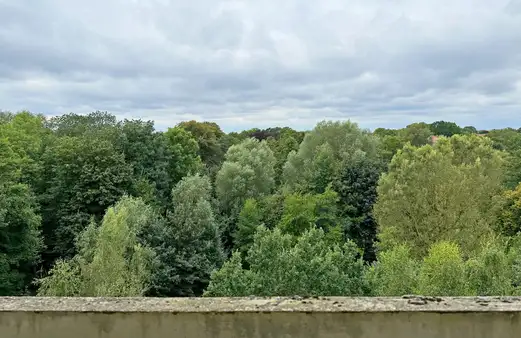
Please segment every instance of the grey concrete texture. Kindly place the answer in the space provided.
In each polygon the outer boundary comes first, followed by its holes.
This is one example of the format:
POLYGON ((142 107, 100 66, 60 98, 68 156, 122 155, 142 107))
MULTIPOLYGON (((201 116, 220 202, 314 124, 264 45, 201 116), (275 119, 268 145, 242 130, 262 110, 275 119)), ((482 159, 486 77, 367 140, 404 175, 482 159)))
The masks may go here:
POLYGON ((400 298, 345 298, 331 297, 309 298, 296 297, 284 298, 150 298, 68 298, 10 297, 0 298, 0 338, 161 338, 165 337, 202 338, 279 338, 289 337, 312 338, 385 338, 389 337, 410 338, 462 338, 521 337, 521 297, 460 298, 405 296, 400 298))

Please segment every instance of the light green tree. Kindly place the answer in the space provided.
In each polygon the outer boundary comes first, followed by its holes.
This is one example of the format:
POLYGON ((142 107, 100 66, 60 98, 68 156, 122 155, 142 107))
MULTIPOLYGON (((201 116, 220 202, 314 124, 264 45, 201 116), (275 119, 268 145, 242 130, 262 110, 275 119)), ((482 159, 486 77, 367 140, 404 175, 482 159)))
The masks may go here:
POLYGON ((258 227, 262 224, 262 216, 261 211, 255 199, 247 199, 238 217, 237 224, 237 229, 233 235, 234 239, 234 248, 240 252, 245 256, 247 253, 253 242, 254 236, 258 227))
POLYGON ((38 293, 43 296, 112 296, 116 297, 144 295, 150 281, 151 273, 154 263, 154 252, 148 247, 143 245, 139 238, 141 228, 152 222, 156 222, 156 217, 152 209, 141 200, 129 197, 123 197, 115 206, 108 209, 99 227, 93 222, 81 233, 76 244, 78 253, 71 260, 59 260, 50 271, 49 275, 37 281, 40 286, 38 293))
POLYGON ((368 131, 360 129, 356 123, 323 121, 317 124, 315 128, 305 136, 297 152, 291 152, 284 167, 282 180, 287 191, 313 192, 320 193, 336 176, 345 161, 349 161, 357 151, 363 152, 370 158, 378 157, 379 139, 368 131))
POLYGON ((482 248, 478 255, 469 259, 466 263, 467 278, 469 287, 472 293, 481 296, 511 295, 513 291, 512 280, 512 263, 509 259, 505 249, 506 245, 499 240, 495 241, 482 243, 482 248))
POLYGON ((436 242, 444 240, 457 242, 466 256, 479 249, 480 240, 491 235, 496 221, 499 203, 497 197, 501 192, 501 182, 502 154, 492 148, 489 141, 473 135, 469 136, 456 135, 449 139, 443 137, 433 146, 428 145, 418 148, 409 145, 404 147, 393 159, 389 168, 389 172, 381 176, 378 188, 378 199, 374 206, 375 217, 379 226, 380 247, 384 249, 403 244, 409 245, 413 256, 419 258, 424 257, 429 247, 436 242))
POLYGON ((421 264, 412 258, 409 247, 403 245, 399 245, 387 251, 380 252, 378 255, 378 260, 366 269, 366 276, 372 292, 375 296, 401 296, 415 293, 417 287, 419 271, 421 264))
POLYGON ((337 244, 331 245, 327 239, 323 230, 315 228, 308 230, 301 237, 295 238, 289 234, 285 235, 278 229, 271 231, 261 226, 255 236, 254 243, 246 259, 250 268, 246 270, 242 268, 242 260, 239 253, 235 252, 230 260, 219 270, 212 274, 212 279, 205 296, 245 296, 249 295, 266 296, 288 296, 292 295, 313 296, 335 296, 363 295, 366 286, 363 274, 363 262, 360 257, 360 252, 352 242, 346 242, 341 246, 337 244))
POLYGON ((471 295, 471 293, 466 275, 466 267, 459 246, 455 243, 441 241, 432 245, 423 261, 419 272, 417 293, 429 296, 462 296, 471 295))
POLYGON ((250 138, 237 145, 231 146, 228 150, 225 156, 225 161, 222 167, 217 174, 216 181, 216 190, 217 196, 221 203, 221 206, 224 211, 229 211, 238 213, 242 207, 246 199, 262 197, 270 194, 274 188, 275 180, 274 182, 275 173, 274 169, 275 163, 275 158, 272 151, 265 141, 260 142, 255 139, 250 138))

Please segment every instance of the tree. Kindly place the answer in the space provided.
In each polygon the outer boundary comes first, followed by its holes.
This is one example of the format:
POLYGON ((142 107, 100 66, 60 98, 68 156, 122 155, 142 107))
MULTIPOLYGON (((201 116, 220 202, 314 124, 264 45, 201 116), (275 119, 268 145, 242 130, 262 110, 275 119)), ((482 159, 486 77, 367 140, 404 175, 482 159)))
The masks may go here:
POLYGON ((234 249, 242 253, 240 254, 246 255, 253 242, 254 236, 257 229, 262 223, 262 215, 257 203, 255 199, 248 199, 245 203, 243 208, 240 213, 238 217, 237 225, 237 229, 233 235, 234 239, 234 249))
POLYGON ((255 236, 253 245, 246 259, 251 269, 247 270, 242 268, 242 260, 239 253, 235 252, 230 260, 224 264, 222 268, 212 274, 212 280, 204 296, 288 296, 297 294, 303 296, 351 296, 364 294, 366 286, 363 276, 363 263, 359 256, 358 248, 351 242, 331 245, 327 240, 323 230, 314 228, 307 231, 300 237, 295 239, 290 235, 285 235, 278 229, 271 231, 261 226, 255 236))
POLYGON ((429 143, 432 135, 434 134, 427 124, 423 123, 414 123, 409 125, 405 128, 399 131, 399 135, 402 139, 402 140, 406 142, 410 142, 414 146, 421 146, 425 145, 429 143))
POLYGON ((237 215, 243 206, 246 199, 251 198, 258 198, 269 195, 272 191, 275 184, 274 180, 275 172, 274 170, 275 160, 273 153, 265 141, 260 142, 255 139, 248 139, 237 145, 230 147, 225 156, 225 161, 217 174, 216 181, 216 194, 223 212, 229 215, 237 215))
POLYGON ((173 184, 175 184, 180 181, 183 177, 201 172, 201 159, 198 154, 199 150, 197 142, 191 134, 182 128, 176 127, 174 128, 170 128, 164 134, 168 148, 170 152, 170 162, 168 168, 169 178, 173 184))
POLYGON ((34 269, 39 262, 43 243, 40 231, 41 218, 38 214, 38 208, 34 196, 27 185, 19 183, 1 181, 0 187, 0 295, 4 296, 21 295, 26 292, 34 275, 34 269))
POLYGON ((465 273, 465 264, 463 260, 461 252, 458 245, 450 242, 441 241, 434 244, 429 250, 428 254, 424 259, 420 270, 418 284, 418 293, 423 295, 434 296, 465 296, 470 294, 465 273))
POLYGON ((207 177, 195 175, 183 178, 172 191, 172 211, 167 213, 166 222, 155 224, 144 230, 145 243, 152 247, 157 254, 159 265, 155 270, 152 277, 152 286, 147 294, 154 296, 200 296, 209 282, 212 271, 220 267, 224 259, 220 239, 220 231, 217 226, 210 202, 211 184, 207 177))
POLYGON ((475 127, 471 126, 466 126, 462 129, 461 133, 464 134, 478 134, 478 131, 475 127))
POLYGON ((92 217, 97 221, 101 220, 107 208, 115 203, 125 194, 129 191, 132 183, 132 167, 125 163, 124 155, 118 152, 109 141, 97 138, 73 137, 65 136, 57 139, 55 143, 47 148, 42 158, 44 166, 40 196, 40 202, 42 207, 43 227, 43 232, 48 250, 45 257, 48 265, 58 257, 65 258, 75 255, 74 240, 90 222, 92 217))
POLYGON ((370 288, 375 296, 401 296, 415 293, 417 288, 419 270, 421 265, 418 261, 414 260, 411 256, 410 248, 404 245, 399 245, 387 251, 380 252, 378 255, 378 260, 366 269, 366 277, 370 285, 370 288))
POLYGON ((11 145, 6 138, 0 138, 0 295, 6 296, 11 295, 20 295, 26 292, 34 275, 34 269, 40 261, 40 253, 43 247, 40 228, 41 218, 38 214, 38 206, 34 195, 28 185, 21 183, 25 163, 22 157, 13 150, 11 145))
POLYGON ((345 236, 353 240, 358 246, 364 250, 364 260, 371 262, 376 259, 375 252, 374 243, 377 239, 377 225, 373 215, 373 206, 377 198, 377 188, 379 177, 384 168, 382 161, 368 158, 361 152, 358 157, 354 157, 352 161, 345 163, 338 178, 333 182, 333 188, 338 194, 338 202, 339 216, 344 221, 343 228, 345 236))
POLYGON ((183 172, 172 174, 171 162, 179 166, 178 158, 172 158, 172 153, 166 138, 162 133, 155 132, 153 121, 129 120, 125 120, 120 124, 121 132, 121 136, 116 139, 115 148, 124 155, 125 161, 133 170, 133 181, 131 191, 133 195, 142 197, 148 199, 148 203, 157 202, 164 207, 170 202, 170 192, 176 182, 172 182, 179 176, 183 176, 183 172), (151 189, 151 196, 147 198, 148 189, 151 189))
POLYGON ((275 167, 275 180, 277 184, 280 184, 281 179, 283 172, 284 164, 286 163, 288 155, 293 151, 297 152, 299 145, 298 141, 289 132, 284 134, 278 139, 271 137, 267 139, 268 144, 273 152, 276 160, 275 167))
POLYGON ((321 229, 325 232, 328 239, 338 242, 342 241, 342 236, 339 225, 339 220, 337 217, 337 206, 338 196, 336 192, 328 188, 323 194, 300 194, 298 193, 287 195, 284 202, 284 212, 278 226, 284 234, 290 234, 294 236, 300 236, 308 230, 316 227, 321 229))
POLYGON ((498 228, 498 232, 506 236, 512 237, 521 232, 521 183, 513 190, 508 190, 503 193, 503 203, 499 215, 498 228))
POLYGON ((69 260, 58 260, 47 276, 39 280, 39 295, 46 296, 86 296, 107 297, 142 296, 147 288, 154 262, 154 252, 148 247, 140 244, 139 235, 141 228, 155 222, 156 218, 151 208, 140 199, 124 197, 116 205, 108 209, 99 228, 93 222, 82 232, 76 244, 78 254, 69 260))
POLYGON ((462 136, 458 135, 448 139, 443 137, 433 146, 428 145, 418 148, 408 145, 394 157, 390 165, 389 172, 381 176, 378 188, 378 199, 374 206, 374 214, 380 229, 380 244, 384 249, 401 244, 410 245, 414 257, 423 257, 430 246, 440 240, 453 241, 460 245, 465 255, 477 249, 482 238, 490 235, 496 220, 498 201, 497 197, 501 191, 501 169, 503 161, 500 153, 492 148, 490 142, 477 136, 462 136))
POLYGON ((438 121, 434 122, 429 125, 430 129, 434 135, 450 137, 457 134, 462 134, 463 132, 462 128, 457 125, 456 123, 452 122, 441 121, 438 121))
POLYGON ((178 127, 190 132, 198 143, 198 152, 203 162, 208 168, 210 172, 212 172, 221 165, 225 153, 222 148, 219 141, 225 134, 215 122, 198 122, 193 120, 179 123, 178 127))
POLYGON ((476 257, 469 259, 466 263, 467 278, 469 287, 472 293, 481 296, 511 295, 513 291, 512 282, 512 265, 505 251, 503 243, 495 242, 484 242, 481 251, 476 257))
POLYGON ((97 111, 86 115, 81 115, 72 113, 54 117, 47 121, 46 122, 46 127, 53 131, 56 136, 60 137, 65 136, 74 137, 78 137, 87 135, 100 137, 101 134, 113 141, 118 133, 117 126, 118 124, 116 116, 107 112, 97 111))
POLYGON ((298 152, 291 152, 285 165, 282 179, 286 190, 292 192, 296 191, 321 193, 327 184, 332 182, 337 176, 343 164, 351 160, 356 151, 360 151, 367 154, 370 159, 378 157, 379 139, 366 130, 360 129, 357 124, 349 121, 345 122, 328 122, 324 121, 319 123, 311 132, 307 133, 299 147, 298 152))

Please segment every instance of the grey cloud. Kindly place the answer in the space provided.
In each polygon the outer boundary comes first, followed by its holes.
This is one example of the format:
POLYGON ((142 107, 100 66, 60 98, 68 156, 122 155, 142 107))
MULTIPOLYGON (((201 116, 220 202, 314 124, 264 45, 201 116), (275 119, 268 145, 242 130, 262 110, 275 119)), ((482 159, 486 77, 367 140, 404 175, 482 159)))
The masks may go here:
POLYGON ((3 109, 27 109, 52 115, 72 111, 83 113, 93 110, 108 110, 122 117, 138 117, 156 120, 158 127, 163 128, 188 118, 215 120, 228 130, 279 125, 309 128, 322 118, 353 119, 365 127, 389 126, 395 127, 421 120, 430 121, 442 118, 486 128, 521 125, 521 1, 457 0, 426 1, 400 0, 358 0, 347 2, 339 0, 237 1, 181 0, 95 0, 83 3, 60 0, 0 0, 0 101, 3 109))

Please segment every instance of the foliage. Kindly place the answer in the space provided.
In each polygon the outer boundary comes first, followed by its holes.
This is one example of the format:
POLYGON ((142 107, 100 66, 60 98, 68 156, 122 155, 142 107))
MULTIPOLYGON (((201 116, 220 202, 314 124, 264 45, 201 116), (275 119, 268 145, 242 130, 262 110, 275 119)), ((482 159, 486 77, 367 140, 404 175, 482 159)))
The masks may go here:
POLYGON ((297 294, 303 296, 318 296, 363 295, 365 288, 365 282, 363 276, 363 264, 356 247, 352 242, 345 243, 341 246, 337 244, 331 246, 327 240, 323 230, 314 228, 307 231, 300 237, 295 240, 291 235, 285 235, 278 229, 271 231, 261 226, 255 236, 254 243, 246 259, 250 267, 249 271, 242 269, 242 260, 237 251, 229 261, 225 263, 221 269, 212 274, 212 279, 205 296, 288 296, 297 294))
POLYGON ((356 152, 366 153, 369 158, 376 158, 378 154, 378 139, 368 131, 360 129, 357 124, 350 122, 334 122, 324 121, 319 123, 311 132, 307 133, 299 147, 298 152, 291 152, 284 167, 283 176, 283 181, 287 190, 291 192, 299 191, 321 193, 337 176, 343 164, 351 160, 356 152))
POLYGON ((257 229, 262 223, 262 214, 260 209, 255 199, 248 199, 245 203, 243 208, 240 213, 238 217, 237 224, 237 229, 233 235, 234 239, 234 248, 244 255, 247 253, 253 242, 254 236, 257 229))
POLYGON ((450 242, 441 241, 434 244, 430 247, 427 255, 424 259, 419 273, 418 284, 418 293, 423 295, 432 296, 464 296, 469 295, 469 287, 467 282, 465 264, 463 260, 461 252, 458 245, 450 242))
MULTIPOLYGON (((457 124, 453 122, 441 121, 437 121, 430 124, 429 127, 433 134, 439 136, 443 136, 450 137, 457 134, 462 134, 463 132, 462 128, 457 125, 457 124)), ((470 127, 465 127, 468 128, 470 127)))
POLYGON ((128 197, 123 197, 115 206, 108 209, 99 228, 93 222, 81 233, 76 244, 78 253, 71 260, 59 260, 51 270, 49 275, 39 280, 39 294, 45 296, 109 296, 118 297, 143 295, 149 282, 154 260, 154 254, 152 250, 140 243, 138 235, 144 225, 154 221, 154 212, 141 200, 128 197))
POLYGON ((373 215, 373 206, 377 198, 377 192, 376 190, 380 174, 383 172, 384 166, 380 160, 373 160, 360 153, 349 162, 345 163, 337 180, 334 181, 333 188, 338 194, 338 206, 340 218, 343 220, 343 228, 345 236, 353 240, 358 246, 364 250, 364 260, 368 261, 372 261, 376 258, 374 244, 377 239, 377 225, 373 215))
POLYGON ((477 249, 481 239, 490 235, 496 220, 497 196, 500 192, 502 158, 500 153, 492 148, 489 141, 476 136, 456 136, 449 139, 443 137, 433 146, 428 145, 418 148, 408 145, 393 158, 388 172, 380 178, 378 189, 378 199, 374 206, 375 217, 380 227, 381 248, 387 248, 402 244, 410 245, 414 257, 423 257, 430 246, 438 241, 446 240, 458 243, 466 255, 477 249))
POLYGON ((278 226, 284 234, 290 234, 294 236, 300 236, 308 230, 316 227, 321 229, 326 233, 326 237, 338 242, 342 237, 338 227, 339 220, 337 217, 337 206, 338 194, 334 191, 328 188, 323 194, 302 194, 298 193, 287 195, 284 202, 284 212, 278 226))
POLYGON ((132 167, 125 163, 124 155, 118 152, 110 142, 99 138, 75 137, 64 136, 58 139, 50 146, 46 150, 43 156, 44 170, 42 177, 42 191, 40 191, 40 202, 42 207, 43 231, 48 249, 47 263, 51 263, 54 259, 60 257, 65 258, 74 256, 74 239, 89 223, 92 216, 97 221, 101 219, 107 208, 117 202, 129 189, 132 183, 132 167))
POLYGON ((153 223, 142 231, 144 240, 156 253, 159 264, 153 272, 152 283, 148 294, 155 296, 191 296, 200 295, 209 282, 211 272, 219 267, 224 259, 220 239, 220 235, 209 200, 211 187, 209 178, 196 175, 183 178, 172 191, 172 211, 167 213, 166 222, 153 223))
POLYGON ((480 253, 466 262, 467 278, 469 287, 472 292, 479 296, 509 295, 513 293, 512 280, 512 266, 505 251, 503 243, 495 242, 483 243, 480 253))
POLYGON ((174 185, 187 175, 199 173, 201 169, 201 160, 198 154, 199 150, 198 144, 191 134, 183 129, 178 127, 170 128, 164 134, 168 148, 170 152, 169 163, 168 168, 169 178, 174 185))
POLYGON ((380 252, 378 255, 378 260, 366 269, 366 277, 372 291, 375 296, 401 296, 415 293, 417 287, 419 270, 421 265, 419 262, 413 259, 409 248, 404 245, 399 245, 387 251, 380 252))
POLYGON ((222 211, 231 215, 238 214, 247 198, 258 198, 269 195, 272 191, 275 185, 274 176, 275 157, 266 142, 250 138, 237 145, 230 147, 225 156, 225 161, 217 174, 215 185, 217 197, 220 202, 222 211))

